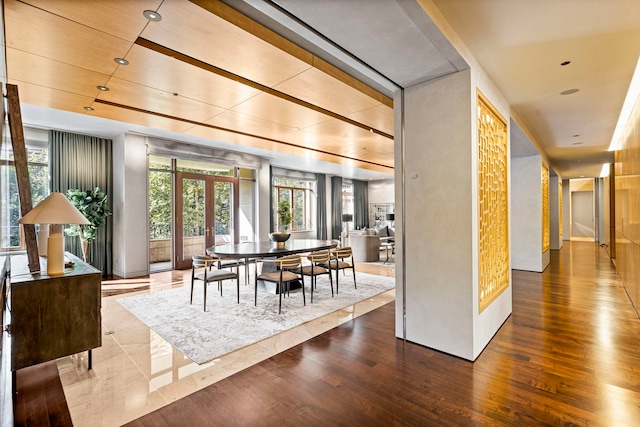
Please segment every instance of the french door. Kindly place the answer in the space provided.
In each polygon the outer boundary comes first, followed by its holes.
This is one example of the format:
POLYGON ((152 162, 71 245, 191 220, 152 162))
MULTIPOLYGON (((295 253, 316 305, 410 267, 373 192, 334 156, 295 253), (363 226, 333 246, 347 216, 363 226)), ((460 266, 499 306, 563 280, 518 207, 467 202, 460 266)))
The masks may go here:
POLYGON ((205 254, 205 249, 217 244, 238 242, 239 228, 239 222, 236 213, 239 209, 239 193, 238 178, 208 175, 186 172, 176 172, 174 227, 174 268, 179 269, 190 268, 192 256, 205 254))

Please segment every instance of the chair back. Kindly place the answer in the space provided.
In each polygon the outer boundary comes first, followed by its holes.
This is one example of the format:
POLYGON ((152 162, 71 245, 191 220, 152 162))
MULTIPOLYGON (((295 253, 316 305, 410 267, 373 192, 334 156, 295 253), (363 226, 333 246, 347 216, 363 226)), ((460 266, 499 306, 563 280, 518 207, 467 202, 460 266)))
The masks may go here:
POLYGON ((344 247, 342 248, 337 248, 332 250, 331 252, 334 258, 338 259, 342 259, 347 258, 352 256, 352 248, 350 247, 344 247))
POLYGON ((308 254, 307 259, 313 263, 317 263, 328 262, 330 258, 330 255, 328 250, 325 250, 321 251, 315 252, 308 254))
POLYGON ((216 259, 215 258, 205 255, 193 255, 192 258, 192 268, 201 268, 206 267, 212 262, 216 259))
POLYGON ((294 269, 300 266, 301 264, 301 257, 298 255, 291 255, 289 256, 288 256, 277 259, 276 263, 277 262, 281 269, 285 270, 294 269))

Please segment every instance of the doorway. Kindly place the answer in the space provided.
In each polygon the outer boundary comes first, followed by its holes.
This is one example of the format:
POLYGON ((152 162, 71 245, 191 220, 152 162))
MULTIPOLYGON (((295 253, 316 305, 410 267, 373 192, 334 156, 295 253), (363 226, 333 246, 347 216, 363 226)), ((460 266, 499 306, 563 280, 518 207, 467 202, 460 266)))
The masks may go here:
POLYGON ((586 240, 593 241, 595 236, 594 219, 594 212, 593 191, 575 191, 571 193, 571 238, 576 238, 580 240, 586 240))
POLYGON ((175 234, 173 252, 175 256, 174 261, 174 268, 183 269, 190 268, 192 255, 205 254, 206 249, 216 244, 231 243, 238 243, 239 221, 234 212, 239 212, 239 193, 238 178, 210 175, 188 172, 175 172, 175 203, 174 226, 175 234))

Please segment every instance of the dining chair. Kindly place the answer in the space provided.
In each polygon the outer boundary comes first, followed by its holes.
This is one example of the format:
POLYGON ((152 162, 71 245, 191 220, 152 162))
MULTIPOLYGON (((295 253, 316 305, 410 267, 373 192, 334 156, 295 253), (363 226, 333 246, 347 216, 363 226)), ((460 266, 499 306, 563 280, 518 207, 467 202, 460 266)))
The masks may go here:
POLYGON ((299 274, 311 277, 311 303, 313 303, 313 295, 317 282, 317 276, 324 275, 329 275, 332 297, 334 297, 334 293, 332 276, 330 268, 322 266, 330 261, 330 254, 328 250, 323 250, 308 254, 307 257, 311 264, 301 266, 295 271, 299 274))
POLYGON ((306 301, 304 283, 304 275, 299 275, 294 271, 301 266, 301 257, 298 255, 293 255, 271 260, 262 260, 264 268, 264 263, 274 263, 278 270, 263 272, 256 276, 255 287, 255 298, 254 303, 257 307, 258 280, 261 280, 278 284, 276 290, 279 295, 279 314, 281 314, 282 302, 282 297, 285 291, 284 285, 287 284, 287 296, 289 296, 290 286, 291 282, 297 281, 301 278, 302 287, 303 303, 306 307, 306 301))
POLYGON ((192 260, 191 293, 190 304, 192 304, 193 296, 194 282, 197 280, 203 282, 204 288, 204 311, 206 311, 207 297, 207 285, 211 282, 218 282, 218 287, 222 297, 222 281, 229 279, 236 279, 237 295, 237 301, 239 304, 239 280, 236 263, 236 272, 225 269, 218 269, 212 270, 211 267, 221 261, 217 258, 205 255, 193 255, 192 260), (203 272, 196 274, 196 270, 202 268, 203 268, 203 272))
POLYGON ((346 269, 351 269, 353 272, 354 287, 357 289, 356 279, 355 264, 351 247, 338 247, 330 250, 330 260, 325 263, 321 263, 321 266, 335 270, 336 274, 336 293, 339 293, 339 271, 342 270, 344 274, 346 269))

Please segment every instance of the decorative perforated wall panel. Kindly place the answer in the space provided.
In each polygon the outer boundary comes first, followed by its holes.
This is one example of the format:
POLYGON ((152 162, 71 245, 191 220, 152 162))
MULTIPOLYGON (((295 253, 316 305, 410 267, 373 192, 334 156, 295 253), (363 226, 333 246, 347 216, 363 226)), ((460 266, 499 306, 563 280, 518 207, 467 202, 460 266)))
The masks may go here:
POLYGON ((478 205, 479 273, 479 311, 481 312, 509 286, 508 193, 507 123, 504 119, 482 94, 478 91, 478 115, 477 119, 478 135, 478 205))
POLYGON ((559 215, 559 240, 561 241, 563 238, 563 209, 562 188, 562 182, 563 181, 559 180, 558 185, 558 193, 559 215))
POLYGON ((543 252, 549 251, 550 245, 550 234, 549 211, 549 173, 548 166, 544 163, 542 163, 542 242, 543 252))

